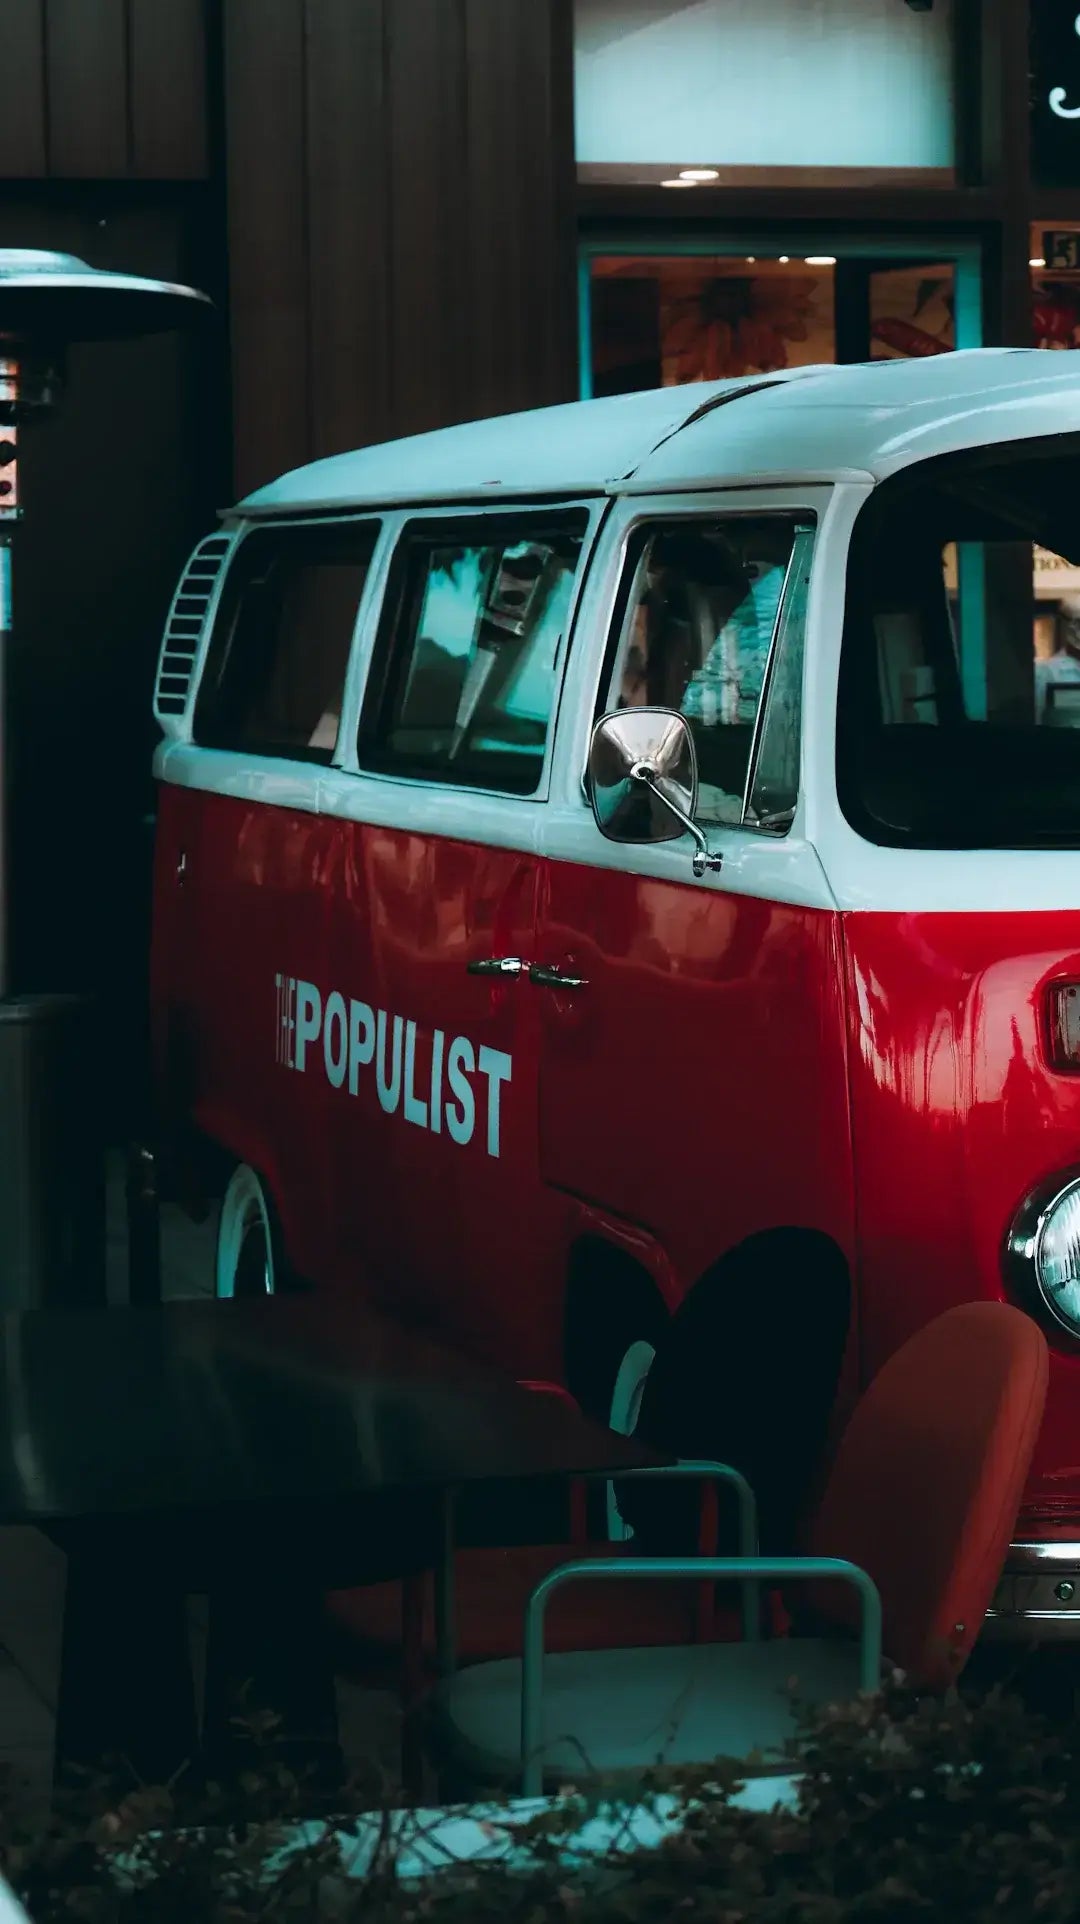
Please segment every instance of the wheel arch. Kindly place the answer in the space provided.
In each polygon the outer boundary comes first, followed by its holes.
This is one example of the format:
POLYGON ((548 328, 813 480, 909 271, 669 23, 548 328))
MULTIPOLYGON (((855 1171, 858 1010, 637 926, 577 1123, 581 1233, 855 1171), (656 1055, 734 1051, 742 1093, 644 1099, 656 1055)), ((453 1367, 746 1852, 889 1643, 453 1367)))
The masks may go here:
POLYGON ((640 1428, 656 1444, 683 1456, 718 1457, 743 1469, 759 1493, 767 1537, 788 1545, 818 1490, 835 1434, 857 1385, 857 1301, 850 1260, 837 1240, 820 1229, 785 1224, 752 1234, 723 1254, 700 1275, 672 1317, 669 1336, 646 1385, 640 1428))
POLYGON ((633 1252, 598 1229, 586 1229, 575 1241, 568 1254, 564 1300, 563 1345, 566 1378, 571 1389, 588 1407, 590 1400, 590 1358, 598 1331, 620 1324, 638 1325, 643 1333, 663 1330, 669 1320, 669 1304, 655 1274, 639 1252, 633 1252))

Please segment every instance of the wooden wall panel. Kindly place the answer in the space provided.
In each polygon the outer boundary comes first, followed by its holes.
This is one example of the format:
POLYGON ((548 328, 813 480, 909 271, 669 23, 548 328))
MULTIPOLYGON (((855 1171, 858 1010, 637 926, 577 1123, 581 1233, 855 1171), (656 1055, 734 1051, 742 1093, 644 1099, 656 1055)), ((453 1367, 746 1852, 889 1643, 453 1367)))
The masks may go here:
POLYGON ((238 483, 253 486, 303 458, 492 413, 568 398, 576 391, 571 0, 224 0, 226 125, 235 425, 238 483))
POLYGON ((467 231, 466 90, 464 0, 391 0, 387 16, 387 41, 391 334, 389 363, 395 432, 416 432, 464 418, 473 412, 466 376, 472 301, 467 231))
POLYGON ((37 178, 46 172, 45 67, 45 37, 43 0, 5 0, 0 28, 0 68, 3 78, 3 98, 0 116, 0 177, 37 178))
POLYGON ((201 179, 208 172, 207 53, 204 0, 128 0, 128 29, 131 171, 136 177, 163 180, 201 179))
POLYGON ((466 0, 469 294, 472 352, 470 388, 481 412, 498 412, 571 397, 573 390, 573 333, 574 177, 570 98, 572 43, 561 36, 570 9, 523 0, 466 0))
POLYGON ((307 188, 309 197, 311 453, 319 456, 383 438, 392 428, 392 411, 387 386, 389 343, 386 108, 384 80, 384 0, 322 0, 308 9, 306 46, 307 188))
POLYGON ((48 122, 48 170, 50 175, 73 179, 125 177, 129 164, 129 125, 126 0, 46 0, 46 38, 48 122))
POLYGON ((3 111, 0 115, 0 179, 197 181, 209 177, 209 61, 207 17, 214 0, 0 0, 0 76, 3 82, 3 111))
POLYGON ((226 0, 224 15, 224 73, 226 104, 226 148, 236 485, 240 493, 307 459, 311 449, 308 302, 308 226, 304 96, 305 42, 303 0, 226 0))

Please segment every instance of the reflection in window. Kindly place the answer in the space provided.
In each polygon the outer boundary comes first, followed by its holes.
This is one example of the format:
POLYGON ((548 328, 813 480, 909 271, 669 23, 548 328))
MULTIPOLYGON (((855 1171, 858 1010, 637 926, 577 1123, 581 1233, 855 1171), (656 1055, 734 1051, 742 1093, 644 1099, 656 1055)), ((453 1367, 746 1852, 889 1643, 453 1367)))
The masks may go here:
MULTIPOLYGON (((682 523, 645 531, 639 538, 608 706, 649 706, 675 709, 686 717, 695 740, 700 778, 698 814, 703 823, 736 824, 744 820, 744 798, 755 724, 795 537, 795 526, 788 517, 761 517, 706 524, 682 523)), ((789 675, 785 698, 795 700, 796 687, 789 675)))
POLYGON ((254 531, 245 538, 236 553, 215 626, 196 711, 196 739, 207 746, 328 763, 335 750, 352 638, 375 537, 374 527, 341 526, 322 528, 284 527, 254 531))
POLYGON ((540 782, 585 523, 583 514, 545 528, 515 529, 504 538, 446 543, 413 534, 404 545, 405 584, 391 649, 387 698, 376 724, 362 733, 361 756, 405 773, 525 794, 534 793, 540 782))

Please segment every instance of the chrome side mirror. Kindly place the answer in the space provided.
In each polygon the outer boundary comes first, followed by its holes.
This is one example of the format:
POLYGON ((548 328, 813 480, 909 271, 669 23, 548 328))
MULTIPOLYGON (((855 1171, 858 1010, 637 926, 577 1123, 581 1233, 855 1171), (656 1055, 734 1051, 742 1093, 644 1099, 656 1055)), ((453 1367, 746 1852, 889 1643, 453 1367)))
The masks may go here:
POLYGON ((684 718, 673 710, 630 707, 607 715, 598 720, 591 739, 586 786, 597 824, 605 838, 624 844, 653 844, 675 839, 690 832, 697 845, 692 864, 696 876, 721 868, 722 857, 711 853, 705 836, 694 820, 698 790, 696 755, 692 736, 684 718))

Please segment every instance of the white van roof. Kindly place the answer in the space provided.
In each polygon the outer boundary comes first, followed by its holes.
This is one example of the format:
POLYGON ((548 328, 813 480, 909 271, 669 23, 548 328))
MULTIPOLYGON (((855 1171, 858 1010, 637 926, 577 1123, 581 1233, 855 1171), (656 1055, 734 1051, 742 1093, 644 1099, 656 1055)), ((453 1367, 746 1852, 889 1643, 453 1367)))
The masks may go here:
POLYGON ((548 408, 474 422, 326 458, 298 469, 247 496, 240 511, 256 515, 435 503, 673 491, 755 479, 881 477, 912 461, 957 448, 1080 429, 1080 351, 981 349, 907 360, 802 368, 725 382, 693 384, 548 408))

